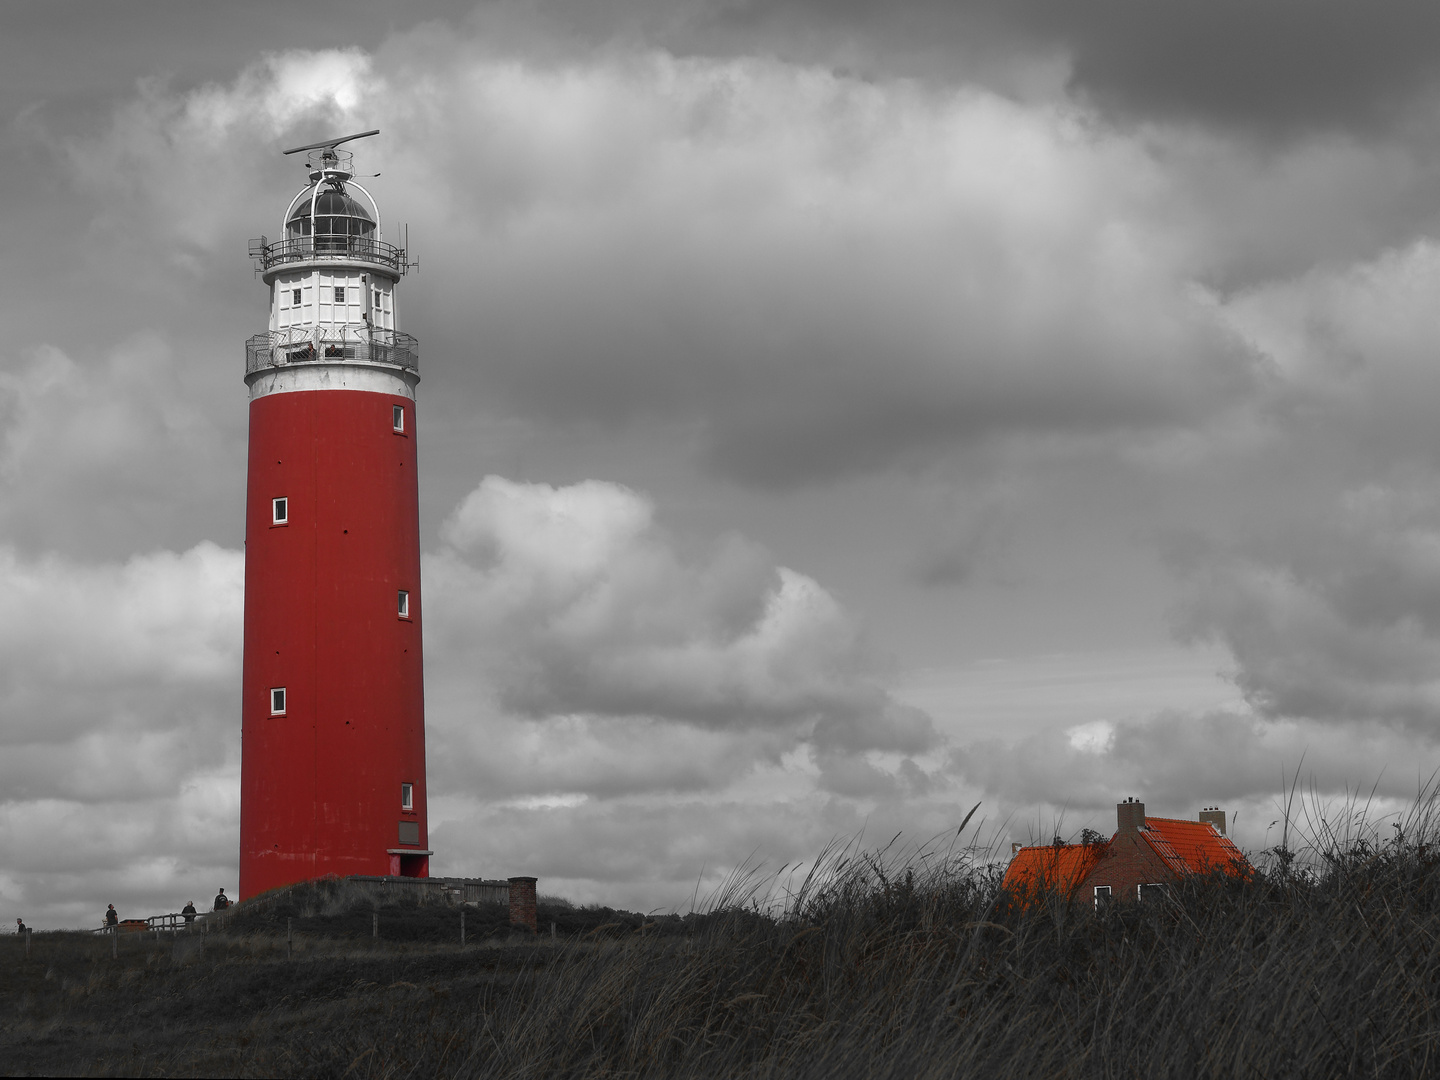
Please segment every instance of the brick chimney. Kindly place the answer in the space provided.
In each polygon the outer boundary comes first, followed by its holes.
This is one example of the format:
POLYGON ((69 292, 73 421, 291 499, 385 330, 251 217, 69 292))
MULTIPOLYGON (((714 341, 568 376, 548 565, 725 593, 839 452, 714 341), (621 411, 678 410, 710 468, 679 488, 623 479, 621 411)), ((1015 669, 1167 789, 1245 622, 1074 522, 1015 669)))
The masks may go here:
POLYGON ((1145 808, 1143 803, 1131 797, 1117 805, 1117 824, 1119 833, 1134 833, 1146 823, 1145 808))
POLYGON ((1199 822, 1212 824, 1221 836, 1226 835, 1226 813, 1219 808, 1211 807, 1202 810, 1199 814, 1199 822))
POLYGON ((538 930, 537 913, 536 877, 511 877, 508 879, 509 889, 510 925, 525 927, 532 931, 538 930))

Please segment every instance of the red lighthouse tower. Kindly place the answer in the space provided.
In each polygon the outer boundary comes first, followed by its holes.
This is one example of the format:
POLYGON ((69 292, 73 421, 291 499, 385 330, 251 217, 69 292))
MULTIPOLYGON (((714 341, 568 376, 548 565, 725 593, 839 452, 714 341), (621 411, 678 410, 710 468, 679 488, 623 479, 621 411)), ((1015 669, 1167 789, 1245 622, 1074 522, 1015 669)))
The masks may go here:
POLYGON ((358 134, 285 152, 308 151, 308 184, 286 207, 281 240, 252 242, 251 252, 270 294, 269 330, 247 341, 246 380, 250 398, 246 538, 240 861, 240 898, 327 874, 428 876, 416 435, 417 342, 398 328, 396 287, 407 266, 405 250, 382 241, 379 206, 354 179, 351 153, 337 148, 358 134))

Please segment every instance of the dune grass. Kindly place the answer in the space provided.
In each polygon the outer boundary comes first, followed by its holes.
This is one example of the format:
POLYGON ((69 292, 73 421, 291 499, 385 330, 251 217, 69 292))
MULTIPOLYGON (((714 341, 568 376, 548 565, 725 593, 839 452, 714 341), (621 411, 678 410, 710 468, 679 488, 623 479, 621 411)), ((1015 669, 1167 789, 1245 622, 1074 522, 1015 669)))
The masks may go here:
POLYGON ((509 931, 502 908, 466 910, 471 942, 458 944, 458 910, 441 905, 381 906, 379 939, 369 936, 378 898, 332 885, 303 890, 202 940, 122 939, 114 961, 107 940, 69 934, 35 935, 29 962, 15 938, 0 942, 0 1059, 10 1074, 603 1077, 1061 1077, 1416 1076, 1440 1071, 1440 877, 1433 797, 1390 830, 1371 827, 1353 813, 1316 817, 1268 855, 1251 881, 1195 880, 1155 904, 1117 904, 1101 915, 1053 901, 1018 908, 998 890, 998 869, 973 850, 832 848, 790 893, 755 873, 740 873, 702 913, 661 918, 542 901, 540 936, 509 931))

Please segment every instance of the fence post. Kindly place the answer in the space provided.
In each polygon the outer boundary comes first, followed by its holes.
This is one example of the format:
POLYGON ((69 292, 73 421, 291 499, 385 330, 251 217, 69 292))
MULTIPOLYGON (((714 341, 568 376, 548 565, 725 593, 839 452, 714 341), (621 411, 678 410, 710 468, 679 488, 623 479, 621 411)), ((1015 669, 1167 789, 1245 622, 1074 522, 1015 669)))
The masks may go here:
POLYGON ((460 942, 463 946, 465 942, 465 910, 463 905, 460 914, 460 942))
POLYGON ((31 937, 32 931, 27 927, 25 939, 25 957, 28 961, 30 957, 31 949, 31 937))
POLYGON ((112 959, 118 959, 118 929, 111 929, 112 953, 112 959))

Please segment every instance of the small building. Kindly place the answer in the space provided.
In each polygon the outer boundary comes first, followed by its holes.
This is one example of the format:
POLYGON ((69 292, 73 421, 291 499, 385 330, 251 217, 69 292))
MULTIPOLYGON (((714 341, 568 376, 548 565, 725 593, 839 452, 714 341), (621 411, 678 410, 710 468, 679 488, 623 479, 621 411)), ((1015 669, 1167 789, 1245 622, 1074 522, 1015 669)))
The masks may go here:
POLYGON ((1144 899, 1150 890, 1164 890, 1166 886, 1188 877, 1216 873, 1237 877, 1249 875, 1251 868, 1244 855, 1225 834, 1225 813, 1213 807, 1201 811, 1198 820, 1147 817, 1144 804, 1132 798, 1117 804, 1117 832, 1107 841, 1064 845, 1057 836, 1053 844, 1017 848, 1004 878, 1004 887, 1022 903, 1042 892, 1061 896, 1068 901, 1091 903, 1098 907, 1109 901, 1144 899))

